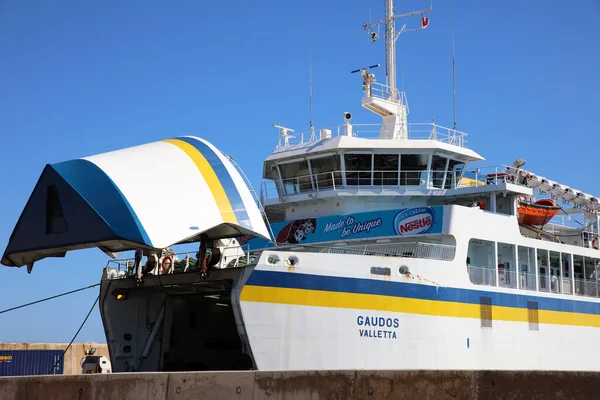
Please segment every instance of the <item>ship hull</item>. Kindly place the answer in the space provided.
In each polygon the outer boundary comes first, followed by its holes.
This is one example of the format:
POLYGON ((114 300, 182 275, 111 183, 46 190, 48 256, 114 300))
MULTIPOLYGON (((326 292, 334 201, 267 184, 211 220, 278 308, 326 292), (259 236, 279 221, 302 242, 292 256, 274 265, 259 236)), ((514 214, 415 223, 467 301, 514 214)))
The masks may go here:
MULTIPOLYGON (((441 285, 430 272, 431 260, 395 260, 385 264, 381 258, 349 257, 338 255, 338 261, 347 266, 345 275, 326 275, 327 260, 323 258, 319 274, 302 273, 297 269, 276 271, 257 267, 241 293, 241 310, 257 369, 270 370, 372 369, 567 370, 599 370, 600 366, 594 361, 600 354, 592 345, 600 327, 599 303, 594 299, 547 295, 523 290, 510 290, 467 284, 464 288, 441 285), (371 265, 399 264, 408 263, 410 269, 424 271, 417 275, 382 279, 370 277, 350 277, 353 263, 357 271, 368 271, 371 265), (490 314, 484 317, 481 303, 484 298, 491 299, 490 314), (533 301, 538 305, 537 318, 533 322, 528 307, 533 301)), ((462 278, 468 279, 465 266, 460 266, 465 272, 462 278)), ((440 269, 447 263, 437 262, 440 269)))

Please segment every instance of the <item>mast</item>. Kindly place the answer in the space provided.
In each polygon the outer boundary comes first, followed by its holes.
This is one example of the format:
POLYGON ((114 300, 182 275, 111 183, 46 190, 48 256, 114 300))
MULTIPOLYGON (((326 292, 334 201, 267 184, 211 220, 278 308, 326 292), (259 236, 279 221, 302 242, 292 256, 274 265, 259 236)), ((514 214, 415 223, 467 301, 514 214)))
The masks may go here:
POLYGON ((374 23, 364 23, 363 27, 368 33, 370 40, 374 43, 378 38, 378 33, 372 29, 381 25, 385 25, 386 73, 386 84, 382 85, 375 81, 375 75, 369 72, 369 67, 362 68, 351 72, 360 72, 363 79, 363 89, 365 96, 362 101, 362 106, 378 115, 383 119, 379 137, 383 139, 409 139, 407 118, 409 111, 405 94, 398 91, 396 80, 396 41, 401 33, 416 30, 422 30, 428 26, 429 20, 424 17, 425 13, 432 11, 431 4, 429 9, 399 14, 395 14, 394 0, 384 0, 385 12, 384 18, 374 23), (398 18, 411 17, 412 16, 421 15, 420 26, 408 29, 405 22, 397 33, 394 22, 398 18))
POLYGON ((453 129, 455 132, 457 128, 456 109, 456 89, 455 68, 455 31, 454 22, 455 24, 454 15, 454 0, 452 0, 452 73, 453 95, 453 129))
MULTIPOLYGON (((384 18, 374 23, 367 23, 363 24, 363 28, 368 31, 370 41, 375 42, 378 38, 378 33, 372 29, 381 25, 385 25, 386 70, 386 84, 391 95, 397 93, 396 70, 396 41, 402 33, 417 30, 421 30, 427 27, 428 23, 428 19, 424 17, 425 13, 431 12, 432 8, 431 3, 429 9, 416 11, 400 14, 395 14, 395 9, 394 0, 384 0, 385 12, 384 18), (419 27, 411 28, 407 28, 407 24, 403 24, 399 31, 396 33, 395 20, 401 18, 410 17, 417 15, 421 15, 421 22, 419 27)), ((389 100, 398 103, 402 103, 402 98, 397 98, 392 95, 389 100)))
POLYGON ((396 52, 396 48, 395 44, 396 40, 395 33, 394 4, 394 0, 385 0, 385 29, 386 65, 386 85, 390 87, 392 90, 397 88, 396 83, 396 62, 395 58, 396 52))

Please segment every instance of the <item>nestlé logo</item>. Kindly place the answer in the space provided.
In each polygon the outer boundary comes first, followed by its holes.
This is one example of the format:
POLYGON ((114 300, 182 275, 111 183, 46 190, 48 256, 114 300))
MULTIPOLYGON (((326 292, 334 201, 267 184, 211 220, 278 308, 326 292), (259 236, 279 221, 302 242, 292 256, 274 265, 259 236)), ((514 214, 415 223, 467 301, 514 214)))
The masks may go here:
POLYGON ((398 213, 394 219, 394 228, 397 235, 406 235, 425 234, 430 232, 433 227, 435 220, 434 210, 430 207, 419 207, 405 210, 398 213))

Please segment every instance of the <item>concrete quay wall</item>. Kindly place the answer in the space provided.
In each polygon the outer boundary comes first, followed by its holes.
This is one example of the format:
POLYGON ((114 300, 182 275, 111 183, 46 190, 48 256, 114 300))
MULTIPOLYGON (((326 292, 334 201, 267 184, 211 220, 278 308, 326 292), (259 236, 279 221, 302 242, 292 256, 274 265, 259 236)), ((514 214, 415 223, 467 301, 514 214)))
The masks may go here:
POLYGON ((392 399, 396 400, 447 399, 600 399, 600 373, 580 372, 484 371, 300 371, 280 372, 258 371, 224 372, 129 373, 79 375, 7 377, 0 378, 0 399, 57 400, 94 400, 117 399, 177 400, 200 399, 269 400, 332 399, 338 400, 359 399, 392 399))

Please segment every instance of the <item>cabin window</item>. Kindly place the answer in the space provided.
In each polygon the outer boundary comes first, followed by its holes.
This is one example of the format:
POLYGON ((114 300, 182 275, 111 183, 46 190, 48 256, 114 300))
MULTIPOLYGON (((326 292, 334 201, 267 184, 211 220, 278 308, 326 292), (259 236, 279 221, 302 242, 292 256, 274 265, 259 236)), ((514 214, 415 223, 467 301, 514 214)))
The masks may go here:
POLYGON ((379 186, 398 186, 398 181, 399 155, 374 154, 374 185, 379 186))
POLYGON ((311 182, 308 161, 293 162, 279 165, 281 172, 283 184, 284 192, 289 195, 313 190, 311 182))
POLYGON ((528 301, 527 306, 528 310, 528 314, 529 330, 539 330, 539 309, 538 302, 528 301))
POLYGON ((550 290, 555 293, 561 293, 561 285, 560 283, 561 279, 560 256, 560 252, 550 251, 549 254, 549 258, 550 290))
POLYGON ((519 280, 519 288, 527 290, 536 290, 535 265, 535 250, 531 248, 522 246, 518 246, 519 280))
POLYGON ((434 155, 432 158, 430 177, 431 185, 436 188, 442 188, 443 186, 447 160, 445 157, 434 155))
POLYGON ((400 160, 401 164, 400 180, 402 185, 407 186, 425 185, 427 175, 428 155, 422 154, 417 154, 415 155, 402 155, 400 160))
POLYGON ((573 273, 572 275, 571 254, 561 253, 562 277, 563 277, 562 282, 562 292, 565 294, 573 294, 572 285, 572 281, 573 273))
POLYGON ((539 291, 549 291, 549 259, 548 250, 538 249, 537 252, 537 261, 539 277, 539 291))
POLYGON ((598 297, 598 259, 588 257, 584 257, 584 267, 585 289, 585 295, 588 296, 598 297))
POLYGON ((310 161, 315 183, 317 189, 331 188, 332 187, 342 185, 341 172, 340 159, 339 155, 332 155, 334 156, 323 157, 312 159, 310 161))
POLYGON ((495 252, 495 243, 493 242, 477 239, 471 239, 469 243, 467 259, 467 267, 470 281, 475 284, 480 285, 496 286, 495 252))
POLYGON ((464 166, 465 166, 464 162, 453 160, 451 159, 449 162, 448 171, 446 176, 444 188, 446 189, 450 189, 454 188, 459 185, 463 172, 464 166))
POLYGON ((493 321, 492 312, 492 301, 491 297, 481 296, 480 299, 480 310, 481 328, 492 328, 492 319, 493 321))
POLYGON ((372 172, 372 154, 345 154, 344 158, 346 174, 346 181, 347 185, 354 186, 358 185, 363 186, 371 186, 372 172))
POLYGON ((517 287, 516 272, 516 264, 514 258, 515 245, 503 243, 498 243, 498 276, 499 286, 506 287, 515 288, 517 287))
POLYGON ((575 294, 580 295, 584 295, 585 291, 584 283, 585 283, 583 266, 584 264, 584 257, 579 255, 573 255, 573 266, 575 286, 575 294))
POLYGON ((63 233, 67 231, 67 227, 66 220, 63 213, 59 196, 55 185, 47 186, 46 201, 46 234, 63 233))

